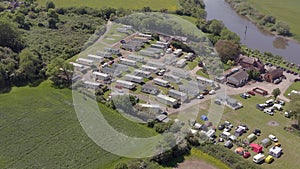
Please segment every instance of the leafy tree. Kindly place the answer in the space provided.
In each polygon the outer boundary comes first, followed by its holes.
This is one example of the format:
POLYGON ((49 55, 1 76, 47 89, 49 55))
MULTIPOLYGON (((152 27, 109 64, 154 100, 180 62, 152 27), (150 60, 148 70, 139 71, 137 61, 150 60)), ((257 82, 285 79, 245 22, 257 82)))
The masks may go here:
POLYGON ((272 91, 272 95, 273 95, 275 99, 281 94, 281 92, 279 88, 277 88, 272 91))
POLYGON ((210 32, 214 34, 215 35, 220 35, 221 31, 223 30, 224 26, 223 22, 215 19, 213 21, 212 19, 210 26, 209 24, 209 28, 210 32))
POLYGON ((264 17, 263 20, 264 22, 274 24, 276 23, 276 18, 273 16, 268 15, 264 17))
POLYGON ((27 49, 23 49, 19 55, 19 60, 20 58, 19 64, 18 75, 20 79, 24 79, 23 80, 32 82, 38 78, 39 78, 40 62, 38 56, 33 54, 30 50, 27 49))
POLYGON ((114 168, 115 169, 129 169, 126 163, 122 162, 120 162, 116 164, 114 168))
POLYGON ((51 9, 49 9, 47 14, 48 18, 49 16, 48 23, 49 28, 54 29, 58 28, 56 27, 56 23, 59 22, 59 17, 57 13, 56 14, 55 10, 51 9))
POLYGON ((46 75, 49 76, 56 86, 61 87, 65 87, 70 85, 72 81, 73 67, 73 66, 62 58, 56 57, 47 67, 46 75))
POLYGON ((0 12, 3 12, 6 8, 1 2, 0 5, 0 12))
POLYGON ((229 66, 234 66, 235 62, 232 60, 228 60, 226 64, 229 66))
POLYGON ((285 24, 287 23, 281 22, 277 22, 276 26, 274 27, 276 27, 276 31, 277 31, 279 35, 289 36, 291 34, 289 25, 285 24))
POLYGON ((221 32, 220 34, 221 38, 221 39, 226 40, 232 41, 236 43, 239 43, 240 41, 240 37, 235 33, 231 31, 226 28, 224 28, 221 32))
POLYGON ((240 45, 231 41, 225 40, 220 40, 216 43, 215 47, 218 53, 220 58, 223 63, 227 63, 229 59, 230 60, 236 60, 238 57, 240 53, 240 45))
POLYGON ((291 110, 291 114, 290 114, 293 119, 293 120, 295 123, 291 125, 296 125, 299 129, 300 119, 300 96, 298 95, 292 95, 291 101, 288 107, 289 110, 291 110))
POLYGON ((46 4, 46 10, 53 9, 55 8, 55 5, 53 1, 47 1, 46 4))
POLYGON ((251 79, 258 80, 260 77, 260 72, 255 70, 249 70, 247 73, 249 74, 249 78, 251 79))
POLYGON ((18 23, 20 26, 21 28, 25 22, 25 15, 22 13, 19 12, 15 14, 14 21, 18 23))
POLYGON ((150 7, 148 6, 144 7, 143 7, 142 11, 145 12, 151 12, 152 11, 150 7))

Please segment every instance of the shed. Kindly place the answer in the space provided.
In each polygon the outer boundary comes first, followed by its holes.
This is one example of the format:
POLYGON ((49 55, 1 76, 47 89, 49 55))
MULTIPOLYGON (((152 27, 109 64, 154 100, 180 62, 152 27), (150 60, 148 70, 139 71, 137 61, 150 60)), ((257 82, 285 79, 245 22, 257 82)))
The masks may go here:
POLYGON ((266 148, 272 144, 271 140, 268 138, 266 138, 261 141, 261 145, 265 148, 266 148))
POLYGON ((254 152, 258 153, 262 152, 263 148, 261 145, 254 143, 252 143, 249 145, 254 152))

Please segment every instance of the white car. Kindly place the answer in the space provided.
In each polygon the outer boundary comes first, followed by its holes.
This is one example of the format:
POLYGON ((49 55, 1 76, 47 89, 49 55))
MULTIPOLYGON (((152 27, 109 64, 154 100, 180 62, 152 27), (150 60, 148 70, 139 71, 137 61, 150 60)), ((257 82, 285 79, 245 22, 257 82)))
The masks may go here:
POLYGON ((277 137, 271 134, 268 136, 272 141, 277 142, 278 142, 278 141, 277 137))
POLYGON ((209 95, 212 95, 216 93, 215 90, 211 90, 209 93, 209 95))
POLYGON ((267 114, 272 115, 270 116, 274 115, 274 113, 272 109, 268 108, 269 109, 264 109, 264 112, 267 114))

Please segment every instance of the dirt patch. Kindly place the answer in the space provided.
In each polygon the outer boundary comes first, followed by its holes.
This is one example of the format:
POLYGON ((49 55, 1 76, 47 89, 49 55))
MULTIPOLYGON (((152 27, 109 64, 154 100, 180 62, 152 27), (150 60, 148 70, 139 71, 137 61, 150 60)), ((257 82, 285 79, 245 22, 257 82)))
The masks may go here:
POLYGON ((268 124, 270 126, 279 126, 279 123, 275 121, 269 121, 268 124))
POLYGON ((178 167, 174 168, 175 169, 217 169, 216 167, 211 165, 212 164, 209 164, 202 160, 187 160, 182 163, 178 164, 178 167))

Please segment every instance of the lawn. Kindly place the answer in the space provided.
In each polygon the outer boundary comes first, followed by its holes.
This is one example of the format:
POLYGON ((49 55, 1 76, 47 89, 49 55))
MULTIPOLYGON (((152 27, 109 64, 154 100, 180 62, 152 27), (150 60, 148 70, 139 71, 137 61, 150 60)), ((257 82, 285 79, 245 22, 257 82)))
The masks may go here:
MULTIPOLYGON (((137 0, 139 1, 133 0, 52 0, 58 8, 59 7, 72 7, 74 6, 79 7, 84 6, 94 8, 111 7, 115 8, 136 9, 141 9, 144 7, 148 6, 152 9, 157 10, 164 8, 168 9, 170 11, 174 11, 178 9, 179 7, 179 3, 175 0, 137 0)), ((37 0, 38 3, 44 5, 46 4, 47 0, 37 0)))
POLYGON ((265 14, 269 14, 274 16, 280 20, 285 22, 288 23, 291 29, 291 32, 295 34, 296 35, 294 35, 297 40, 300 40, 300 26, 298 17, 300 14, 300 10, 298 9, 300 5, 300 1, 298 0, 284 0, 286 1, 278 0, 246 0, 248 1, 252 4, 254 8, 261 12, 265 14))
MULTIPOLYGON (((268 99, 258 95, 246 100, 236 96, 233 97, 237 99, 243 103, 244 108, 240 109, 241 110, 234 111, 228 108, 224 111, 223 120, 228 120, 234 124, 234 126, 241 124, 247 124, 251 131, 257 128, 261 129, 262 133, 255 142, 259 143, 262 139, 266 138, 269 134, 273 134, 277 136, 282 145, 283 151, 284 152, 283 156, 276 160, 271 164, 262 164, 261 166, 264 168, 280 169, 283 168, 298 168, 298 160, 299 158, 298 151, 300 148, 300 137, 295 135, 291 133, 286 132, 283 128, 290 125, 290 119, 285 118, 282 112, 277 111, 274 116, 270 116, 255 108, 256 103, 262 103, 268 99), (278 126, 270 126, 268 123, 275 120, 278 124, 278 126)), ((243 135, 242 138, 245 138, 251 132, 247 132, 249 133, 243 135)), ((265 149, 265 154, 267 154, 266 151, 265 149)), ((251 158, 247 160, 251 160, 251 158)))
POLYGON ((288 97, 288 94, 293 90, 300 91, 300 83, 298 82, 293 82, 295 83, 291 84, 289 88, 285 91, 284 96, 287 97, 288 97))
POLYGON ((203 76, 201 77, 208 78, 209 80, 209 75, 205 73, 200 69, 195 73, 199 76, 203 76))
MULTIPOLYGON (((116 162, 127 159, 108 153, 95 144, 85 133, 79 123, 73 107, 71 91, 68 89, 55 89, 50 86, 50 82, 46 81, 37 87, 14 87, 10 93, 0 95, 0 168, 93 168, 108 169, 113 168, 116 162)), ((156 133, 145 126, 127 120, 118 113, 100 105, 103 115, 108 122, 118 130, 129 135, 148 137, 156 133)))

